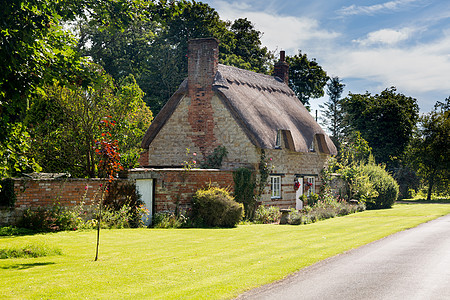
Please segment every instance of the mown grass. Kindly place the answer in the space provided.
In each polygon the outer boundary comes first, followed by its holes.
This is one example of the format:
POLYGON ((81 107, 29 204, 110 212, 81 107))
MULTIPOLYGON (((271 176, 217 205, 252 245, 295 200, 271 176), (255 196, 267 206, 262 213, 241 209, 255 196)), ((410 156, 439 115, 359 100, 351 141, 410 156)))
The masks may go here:
POLYGON ((0 248, 15 247, 37 243, 45 243, 62 250, 63 255, 37 258, 0 260, 0 298, 5 299, 185 299, 220 299, 233 297, 244 291, 282 278, 293 272, 324 259, 382 238, 395 232, 409 228, 446 214, 450 213, 450 205, 438 204, 399 204, 388 210, 363 212, 307 225, 294 226, 286 225, 241 225, 233 229, 136 229, 102 230, 99 261, 94 262, 96 231, 66 232, 0 238, 0 248))

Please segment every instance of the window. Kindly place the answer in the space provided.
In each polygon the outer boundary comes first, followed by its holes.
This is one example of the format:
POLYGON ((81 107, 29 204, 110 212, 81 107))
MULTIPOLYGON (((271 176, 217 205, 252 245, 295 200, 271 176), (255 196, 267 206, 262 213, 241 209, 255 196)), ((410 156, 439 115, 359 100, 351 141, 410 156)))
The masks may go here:
POLYGON ((281 176, 272 176, 270 177, 271 181, 271 198, 281 198, 281 176))
POLYGON ((305 183, 305 187, 306 193, 307 195, 311 195, 311 194, 315 193, 315 178, 313 177, 305 177, 306 182, 305 183))
POLYGON ((310 153, 311 152, 315 152, 315 149, 314 140, 313 140, 309 148, 310 153))
POLYGON ((278 130, 277 132, 276 139, 275 148, 277 149, 281 148, 281 130, 278 130))

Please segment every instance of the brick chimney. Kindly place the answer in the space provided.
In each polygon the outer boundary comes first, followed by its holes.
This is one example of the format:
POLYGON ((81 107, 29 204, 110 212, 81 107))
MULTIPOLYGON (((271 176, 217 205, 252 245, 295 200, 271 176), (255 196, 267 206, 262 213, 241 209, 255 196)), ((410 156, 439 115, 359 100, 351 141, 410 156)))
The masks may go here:
POLYGON ((286 84, 288 84, 289 78, 288 76, 289 72, 289 66, 285 60, 285 52, 286 51, 282 50, 280 52, 280 59, 274 66, 274 76, 278 77, 283 80, 286 84))
POLYGON ((194 89, 200 89, 211 88, 218 67, 219 41, 214 38, 203 38, 199 39, 194 39, 189 41, 188 50, 188 84, 189 92, 194 89))
POLYGON ((219 41, 214 38, 204 38, 200 39, 194 39, 189 41, 188 50, 188 94, 191 101, 188 113, 188 120, 191 126, 191 133, 190 137, 194 144, 198 147, 204 158, 218 145, 213 131, 215 123, 211 101, 213 96, 212 85, 218 69, 219 41))

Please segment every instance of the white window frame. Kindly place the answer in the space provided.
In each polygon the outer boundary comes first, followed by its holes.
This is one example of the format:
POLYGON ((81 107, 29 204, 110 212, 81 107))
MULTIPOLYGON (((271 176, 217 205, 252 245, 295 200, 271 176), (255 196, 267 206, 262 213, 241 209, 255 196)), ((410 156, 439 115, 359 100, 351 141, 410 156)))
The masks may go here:
POLYGON ((281 176, 279 175, 272 175, 274 176, 270 176, 271 188, 271 198, 274 199, 280 199, 281 197, 281 176))
MULTIPOLYGON (((311 176, 306 176, 305 179, 306 179, 306 183, 310 183, 312 183, 312 184, 307 191, 307 194, 308 196, 314 193, 315 193, 315 177, 311 176)), ((305 188, 306 186, 306 185, 305 183, 305 188)))

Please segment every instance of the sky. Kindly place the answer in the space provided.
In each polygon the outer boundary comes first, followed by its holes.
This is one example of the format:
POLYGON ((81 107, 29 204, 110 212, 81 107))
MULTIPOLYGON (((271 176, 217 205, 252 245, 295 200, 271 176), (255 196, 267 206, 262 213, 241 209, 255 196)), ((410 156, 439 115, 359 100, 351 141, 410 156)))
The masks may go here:
MULTIPOLYGON (((307 55, 309 59, 315 58, 329 76, 338 76, 345 85, 343 96, 347 96, 348 92, 362 94, 367 91, 373 95, 393 86, 397 88, 397 92, 417 99, 421 112, 430 112, 437 101, 441 101, 450 96, 450 0, 411 0, 375 1, 361 0, 357 1, 335 0, 243 0, 236 1, 203 0, 217 11, 223 20, 234 20, 238 18, 246 18, 252 22, 257 30, 262 32, 262 43, 271 51, 285 50, 287 55, 297 54, 299 50, 307 55)), ((324 102, 328 96, 318 99, 310 99, 312 110, 319 109, 318 105, 324 102)))

